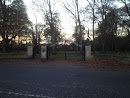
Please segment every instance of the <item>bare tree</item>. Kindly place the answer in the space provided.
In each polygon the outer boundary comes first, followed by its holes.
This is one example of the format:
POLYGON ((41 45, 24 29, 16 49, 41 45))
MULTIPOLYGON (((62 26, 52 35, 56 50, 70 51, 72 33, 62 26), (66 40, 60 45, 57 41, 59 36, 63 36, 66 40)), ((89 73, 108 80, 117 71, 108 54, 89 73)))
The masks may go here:
MULTIPOLYGON (((34 0, 36 1, 32 0, 35 5, 37 8, 38 9, 36 9, 43 18, 44 19, 46 23, 45 22, 46 26, 47 29, 46 30, 48 29, 47 34, 50 36, 52 44, 56 44, 57 40, 57 36, 59 36, 56 31, 58 30, 58 27, 56 26, 60 26, 56 24, 59 24, 57 23, 61 21, 58 20, 58 22, 56 18, 58 18, 59 20, 57 12, 55 11, 54 6, 55 5, 53 1, 52 3, 52 0, 34 0)), ((53 48, 53 53, 55 53, 55 45, 53 48)))
MULTIPOLYGON (((98 24, 101 24, 103 21, 104 23, 104 21, 106 18, 107 13, 110 11, 112 4, 112 2, 115 0, 94 0, 90 1, 92 0, 87 0, 89 4, 90 8, 91 6, 93 17, 93 39, 94 41, 94 31, 95 33, 94 29, 94 25, 95 21, 98 21, 98 24), (96 11, 96 15, 95 13, 96 11)), ((102 27, 102 31, 105 35, 105 25, 103 25, 102 27)), ((95 45, 94 44, 96 43, 93 42, 93 51, 95 54, 95 45)), ((105 40, 104 42, 102 43, 102 47, 104 48, 102 48, 104 52, 105 40)), ((104 41, 105 39, 105 38, 104 36, 104 41)))
MULTIPOLYGON (((70 16, 74 21, 75 22, 75 26, 76 28, 79 27, 79 31, 78 29, 75 29, 75 33, 76 37, 75 35, 76 38, 75 39, 78 44, 78 41, 81 46, 82 46, 82 38, 83 40, 82 36, 83 34, 82 30, 82 26, 80 14, 79 4, 79 0, 71 0, 71 3, 70 3, 66 1, 67 2, 62 2, 63 6, 69 14, 70 16), (79 33, 79 37, 78 39, 78 35, 79 33)), ((80 52, 82 52, 82 47, 80 48, 80 52)), ((77 48, 76 51, 78 48, 77 46, 77 48)))
POLYGON ((121 2, 125 5, 126 11, 130 17, 130 8, 129 10, 130 6, 127 5, 130 4, 130 1, 129 0, 121 0, 121 2), (127 2, 128 1, 128 4, 127 2))

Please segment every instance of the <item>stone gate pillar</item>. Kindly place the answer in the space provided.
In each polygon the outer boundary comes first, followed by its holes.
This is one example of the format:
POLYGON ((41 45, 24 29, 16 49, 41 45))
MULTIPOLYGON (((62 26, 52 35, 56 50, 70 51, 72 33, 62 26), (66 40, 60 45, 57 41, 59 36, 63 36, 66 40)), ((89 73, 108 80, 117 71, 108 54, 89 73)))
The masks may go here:
POLYGON ((41 46, 41 59, 45 59, 48 60, 48 46, 41 46))
POLYGON ((33 52, 34 54, 33 50, 34 51, 33 45, 28 45, 27 48, 27 54, 28 58, 33 58, 34 56, 33 52))
POLYGON ((85 46, 85 59, 90 57, 91 55, 91 45, 87 46, 85 46))

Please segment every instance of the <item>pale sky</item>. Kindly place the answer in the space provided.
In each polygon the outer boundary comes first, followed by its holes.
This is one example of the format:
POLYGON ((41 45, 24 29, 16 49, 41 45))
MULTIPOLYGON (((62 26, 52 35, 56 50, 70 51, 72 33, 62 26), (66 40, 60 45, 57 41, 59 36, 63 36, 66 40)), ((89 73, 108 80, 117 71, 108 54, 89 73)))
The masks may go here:
MULTIPOLYGON (((55 7, 56 5, 55 9, 59 11, 58 12, 60 15, 61 25, 63 29, 62 30, 65 34, 66 32, 66 36, 69 37, 74 33, 74 28, 75 24, 73 20, 61 5, 62 4, 57 1, 65 1, 63 0, 55 0, 56 2, 55 7)), ((36 18, 33 12, 34 12, 32 9, 32 3, 31 5, 32 0, 23 0, 26 6, 29 19, 35 24, 36 22, 36 18)), ((38 23, 43 23, 44 25, 44 21, 42 17, 40 16, 42 15, 37 15, 40 13, 35 12, 35 13, 37 16, 38 17, 37 20, 38 23)), ((85 7, 87 4, 86 0, 81 0, 79 9, 81 7, 85 7)), ((88 29, 92 29, 92 24, 89 23, 93 21, 91 20, 86 23, 88 25, 86 26, 90 28, 88 29)), ((122 6, 123 5, 118 3, 120 2, 117 3, 118 6, 122 6)), ((65 0, 67 1, 69 0, 65 0)))
MULTIPOLYGON (((62 7, 61 4, 62 3, 60 3, 56 0, 55 0, 56 2, 56 6, 55 4, 56 8, 56 11, 57 9, 60 15, 61 25, 63 29, 62 30, 65 34, 66 32, 66 36, 70 37, 74 32, 74 27, 75 25, 73 20, 65 10, 66 9, 62 7)), ((36 19, 34 14, 32 8, 31 4, 32 0, 23 0, 26 6, 29 19, 35 24, 36 23, 36 19)), ((40 15, 39 16, 37 12, 38 20, 37 18, 38 23, 43 23, 44 25, 44 21, 43 19, 40 15)), ((83 1, 85 2, 81 5, 84 6, 82 5, 86 6, 86 2, 85 1, 87 0, 81 0, 83 3, 83 1)), ((60 0, 62 1, 64 0, 60 0)))

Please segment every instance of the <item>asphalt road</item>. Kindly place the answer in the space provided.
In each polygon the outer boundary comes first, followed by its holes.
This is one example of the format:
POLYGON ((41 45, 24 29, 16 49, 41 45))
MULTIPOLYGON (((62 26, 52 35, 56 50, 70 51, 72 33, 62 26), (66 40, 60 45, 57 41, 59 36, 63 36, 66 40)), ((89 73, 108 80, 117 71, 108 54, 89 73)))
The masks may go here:
POLYGON ((46 62, 42 62, 39 60, 0 60, 0 98, 130 98, 130 73, 128 72, 120 72, 112 70, 109 69, 109 70, 101 68, 90 67, 82 65, 70 63, 60 62, 49 62, 51 61, 46 62))

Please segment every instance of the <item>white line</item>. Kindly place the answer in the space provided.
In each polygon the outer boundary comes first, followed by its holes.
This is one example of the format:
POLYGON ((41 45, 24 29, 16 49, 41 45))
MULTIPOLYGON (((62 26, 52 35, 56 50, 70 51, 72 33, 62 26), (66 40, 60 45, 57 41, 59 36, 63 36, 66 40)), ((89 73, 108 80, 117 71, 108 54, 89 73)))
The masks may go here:
POLYGON ((6 92, 0 91, 0 95, 1 94, 14 95, 22 96, 29 97, 42 98, 54 98, 56 97, 52 97, 40 95, 28 94, 19 93, 13 92, 6 92))

